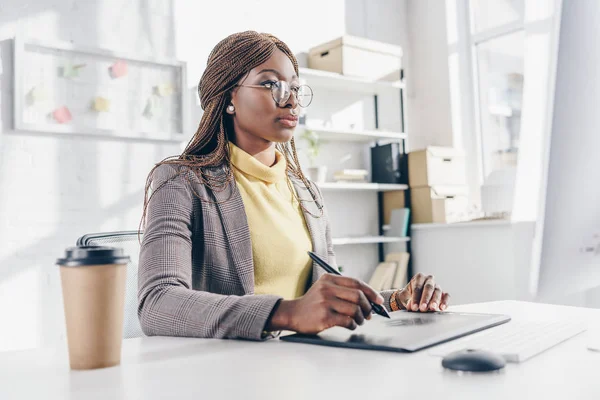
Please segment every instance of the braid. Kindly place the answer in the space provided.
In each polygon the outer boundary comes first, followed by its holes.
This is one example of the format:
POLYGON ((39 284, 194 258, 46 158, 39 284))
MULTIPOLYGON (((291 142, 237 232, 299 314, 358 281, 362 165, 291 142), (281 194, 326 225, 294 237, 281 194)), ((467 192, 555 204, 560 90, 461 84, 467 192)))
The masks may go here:
MULTIPOLYGON (((288 46, 273 35, 251 31, 247 31, 230 35, 216 45, 209 55, 207 65, 198 85, 198 92, 202 108, 204 112, 196 132, 181 154, 165 158, 153 167, 146 180, 143 213, 138 232, 138 237, 145 219, 148 204, 154 194, 170 180, 183 174, 189 182, 188 172, 192 171, 199 181, 214 191, 223 191, 234 181, 229 154, 229 134, 226 122, 225 109, 229 100, 229 93, 244 76, 252 69, 268 60, 277 48, 291 60, 297 75, 299 75, 298 62, 288 46), (176 175, 164 182, 148 197, 154 171, 162 164, 169 164, 181 167, 176 175), (203 172, 203 168, 217 167, 223 165, 227 165, 225 176, 216 177, 203 172)), ((278 143, 276 148, 285 156, 288 174, 302 181, 309 190, 314 200, 315 196, 308 181, 302 172, 296 150, 294 138, 289 143, 278 143)), ((302 203, 309 200, 300 200, 293 189, 292 192, 300 204, 306 210, 302 203)), ((206 202, 210 201, 193 192, 200 199, 206 202)), ((323 213, 322 206, 318 205, 320 212, 319 218, 323 213)))

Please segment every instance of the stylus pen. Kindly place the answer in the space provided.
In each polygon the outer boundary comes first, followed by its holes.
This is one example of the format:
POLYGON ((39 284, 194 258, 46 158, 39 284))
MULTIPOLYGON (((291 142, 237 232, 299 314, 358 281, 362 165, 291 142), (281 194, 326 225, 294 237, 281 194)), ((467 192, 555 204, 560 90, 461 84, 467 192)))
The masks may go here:
MULTIPOLYGON (((340 272, 332 267, 326 262, 313 252, 308 251, 308 255, 320 266, 327 272, 333 274, 342 276, 340 272)), ((390 318, 390 316, 386 309, 382 306, 373 302, 370 302, 371 306, 375 313, 387 318, 390 318)))

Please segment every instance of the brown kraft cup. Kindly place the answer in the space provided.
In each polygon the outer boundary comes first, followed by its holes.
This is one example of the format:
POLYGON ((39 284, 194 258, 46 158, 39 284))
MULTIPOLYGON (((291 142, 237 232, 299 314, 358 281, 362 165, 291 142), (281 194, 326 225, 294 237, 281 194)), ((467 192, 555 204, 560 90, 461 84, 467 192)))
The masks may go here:
POLYGON ((120 364, 123 323, 126 270, 129 257, 124 255, 122 249, 102 246, 83 246, 67 248, 65 257, 57 260, 60 270, 70 366, 74 370, 82 370, 109 367, 120 364))

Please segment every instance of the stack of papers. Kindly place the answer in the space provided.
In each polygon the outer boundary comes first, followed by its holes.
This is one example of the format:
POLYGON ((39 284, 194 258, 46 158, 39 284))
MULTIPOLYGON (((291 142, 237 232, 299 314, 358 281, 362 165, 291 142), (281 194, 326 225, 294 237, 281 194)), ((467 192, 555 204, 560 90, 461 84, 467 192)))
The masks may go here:
POLYGON ((334 174, 334 180, 337 181, 366 182, 368 175, 368 170, 356 169, 343 169, 345 170, 336 171, 334 174))

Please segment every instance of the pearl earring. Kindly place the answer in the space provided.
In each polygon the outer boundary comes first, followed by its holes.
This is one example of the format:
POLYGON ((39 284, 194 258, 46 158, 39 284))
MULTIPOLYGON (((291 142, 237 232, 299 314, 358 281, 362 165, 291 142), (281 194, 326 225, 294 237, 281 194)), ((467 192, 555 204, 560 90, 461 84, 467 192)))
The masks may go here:
POLYGON ((231 114, 233 114, 235 110, 234 106, 233 105, 229 105, 227 108, 227 112, 231 114))

